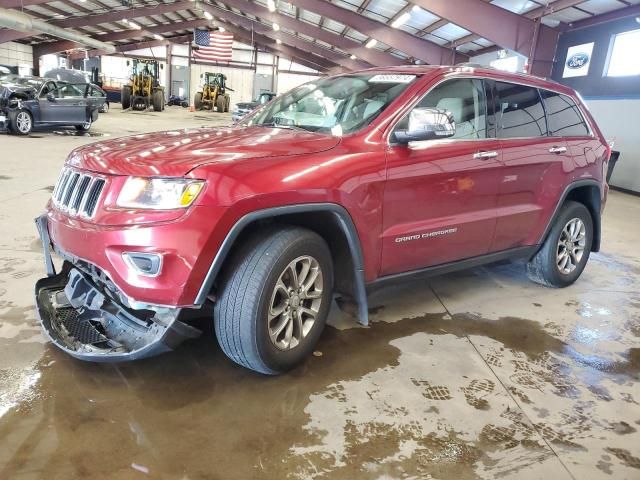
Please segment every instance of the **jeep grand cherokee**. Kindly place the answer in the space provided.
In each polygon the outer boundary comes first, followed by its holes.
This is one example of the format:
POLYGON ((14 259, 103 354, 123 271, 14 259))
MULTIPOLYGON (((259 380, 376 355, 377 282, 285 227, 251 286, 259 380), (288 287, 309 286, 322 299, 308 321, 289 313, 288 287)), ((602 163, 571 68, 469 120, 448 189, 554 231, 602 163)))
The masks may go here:
POLYGON ((575 282, 600 244, 601 216, 608 188, 604 179, 610 150, 595 122, 574 91, 561 85, 533 77, 480 68, 423 66, 374 69, 314 80, 259 108, 232 128, 185 129, 115 139, 77 148, 68 157, 44 215, 36 220, 45 249, 47 276, 36 283, 37 306, 44 330, 53 343, 76 358, 94 361, 129 360, 161 353, 201 333, 188 319, 195 310, 210 311, 221 349, 236 363, 265 374, 276 374, 292 368, 310 353, 321 335, 334 294, 355 300, 360 323, 367 325, 367 291, 392 280, 417 275, 441 273, 505 259, 526 259, 529 278, 548 287, 565 287, 575 282), (64 260, 57 272, 50 250, 64 260))

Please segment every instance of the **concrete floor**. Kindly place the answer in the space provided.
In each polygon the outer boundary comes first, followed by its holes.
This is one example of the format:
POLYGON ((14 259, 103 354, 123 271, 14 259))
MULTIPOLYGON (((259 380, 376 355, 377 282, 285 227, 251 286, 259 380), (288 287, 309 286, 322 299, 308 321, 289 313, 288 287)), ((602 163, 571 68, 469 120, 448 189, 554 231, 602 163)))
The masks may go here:
POLYGON ((43 274, 42 258, 32 219, 41 212, 66 155, 73 147, 103 138, 145 131, 228 122, 228 116, 172 108, 163 113, 123 113, 115 109, 99 118, 90 137, 43 132, 28 138, 0 136, 0 479, 280 479, 329 478, 333 479, 514 478, 640 479, 640 248, 640 199, 612 192, 604 219, 603 252, 594 255, 581 279, 569 289, 552 290, 529 283, 519 263, 471 270, 385 290, 372 297, 372 328, 356 327, 348 305, 336 306, 316 353, 300 369, 279 378, 265 378, 236 366, 223 356, 210 333, 161 357, 124 365, 100 365, 77 362, 48 344, 41 335, 32 304, 33 282, 43 274))

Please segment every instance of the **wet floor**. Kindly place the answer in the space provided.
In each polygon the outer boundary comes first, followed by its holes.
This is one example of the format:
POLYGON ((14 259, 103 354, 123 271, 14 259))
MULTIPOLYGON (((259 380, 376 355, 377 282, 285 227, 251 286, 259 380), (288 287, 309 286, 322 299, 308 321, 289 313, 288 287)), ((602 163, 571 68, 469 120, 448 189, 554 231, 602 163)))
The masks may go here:
MULTIPOLYGON (((501 264, 389 288, 371 297, 371 328, 357 327, 349 303, 334 304, 328 325, 314 355, 292 373, 276 378, 259 376, 232 363, 218 349, 212 331, 164 356, 133 363, 114 365, 87 364, 69 358, 48 344, 39 331, 31 301, 33 282, 42 272, 42 258, 31 220, 46 201, 52 179, 46 174, 21 186, 0 191, 0 457, 0 479, 376 479, 575 478, 640 479, 640 256, 636 241, 640 225, 629 220, 640 218, 640 201, 617 192, 611 196, 604 221, 603 253, 594 255, 578 284, 560 291, 528 283, 521 264, 501 264)), ((49 155, 39 168, 57 172, 61 160, 49 155)), ((103 133, 117 135, 116 119, 106 119, 103 133)), ((59 136, 61 151, 83 139, 59 136)), ((24 168, 0 172, 18 179, 24 168)), ((172 115, 192 118, 182 108, 172 115)))

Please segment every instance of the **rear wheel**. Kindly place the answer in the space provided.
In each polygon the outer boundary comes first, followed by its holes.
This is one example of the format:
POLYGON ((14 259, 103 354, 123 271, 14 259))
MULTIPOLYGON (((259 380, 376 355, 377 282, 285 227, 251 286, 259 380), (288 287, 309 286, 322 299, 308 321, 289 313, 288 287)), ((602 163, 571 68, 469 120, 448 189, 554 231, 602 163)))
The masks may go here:
POLYGON ((196 110, 202 110, 203 106, 202 98, 203 100, 203 94, 200 92, 199 92, 195 94, 194 101, 194 106, 196 110))
POLYGON ((89 131, 92 125, 92 120, 90 117, 89 121, 79 125, 76 125, 75 128, 79 131, 85 132, 89 131))
POLYGON ((224 112, 229 112, 230 108, 230 97, 227 95, 225 95, 225 101, 224 112))
POLYGON ((163 110, 163 96, 162 91, 158 90, 154 92, 153 91, 152 98, 153 110, 157 112, 159 112, 163 110))
POLYGON ((33 127, 33 119, 31 115, 28 111, 23 109, 18 111, 11 115, 9 115, 10 125, 10 130, 15 133, 21 135, 28 135, 32 131, 33 127))
POLYGON ((233 361, 245 367, 264 374, 278 374, 293 368, 311 354, 323 330, 332 298, 333 270, 331 256, 326 242, 314 232, 299 227, 282 227, 253 237, 235 254, 223 278, 222 288, 214 309, 214 320, 216 335, 223 351, 233 361))
POLYGON ((578 279, 587 264, 593 241, 593 220, 587 207, 580 203, 573 201, 568 201, 563 206, 547 238, 539 251, 527 264, 527 274, 532 281, 546 286, 559 288, 571 285, 578 279))
POLYGON ((131 106, 131 88, 129 87, 123 87, 122 90, 121 95, 121 99, 122 109, 125 110, 130 108, 131 106))
POLYGON ((100 113, 108 113, 110 106, 108 102, 105 102, 101 108, 100 109, 100 113))
POLYGON ((217 111, 221 113, 224 112, 225 105, 225 101, 224 96, 220 95, 219 94, 216 100, 216 107, 217 111))

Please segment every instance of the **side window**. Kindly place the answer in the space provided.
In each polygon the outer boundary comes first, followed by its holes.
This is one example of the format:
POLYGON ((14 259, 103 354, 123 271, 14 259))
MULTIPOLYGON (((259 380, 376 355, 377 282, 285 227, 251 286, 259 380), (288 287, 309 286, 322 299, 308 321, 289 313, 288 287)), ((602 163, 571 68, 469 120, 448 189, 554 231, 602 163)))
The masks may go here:
POLYGON ((507 138, 536 137, 548 135, 544 109, 541 98, 536 88, 520 85, 501 82, 495 82, 496 96, 496 114, 498 126, 498 138, 507 138))
POLYGON ((66 84, 59 88, 59 95, 56 95, 60 98, 77 97, 84 97, 84 93, 87 86, 81 84, 77 85, 71 84, 66 84))
MULTIPOLYGON (((415 107, 422 108, 435 108, 447 110, 453 114, 456 126, 456 134, 450 138, 465 139, 480 139, 487 138, 486 105, 483 81, 478 79, 456 79, 442 83, 428 93, 415 107)), ((408 117, 400 122, 400 124, 408 122, 408 117)), ((407 128, 401 126, 398 128, 407 128)))
POLYGON ((550 134, 554 136, 584 136, 589 135, 589 130, 578 108, 575 103, 570 97, 553 92, 542 90, 541 92, 544 99, 549 126, 550 134))
POLYGON ((40 98, 44 98, 46 97, 48 93, 50 93, 54 91, 56 87, 54 83, 52 82, 46 82, 42 89, 40 93, 40 98))

